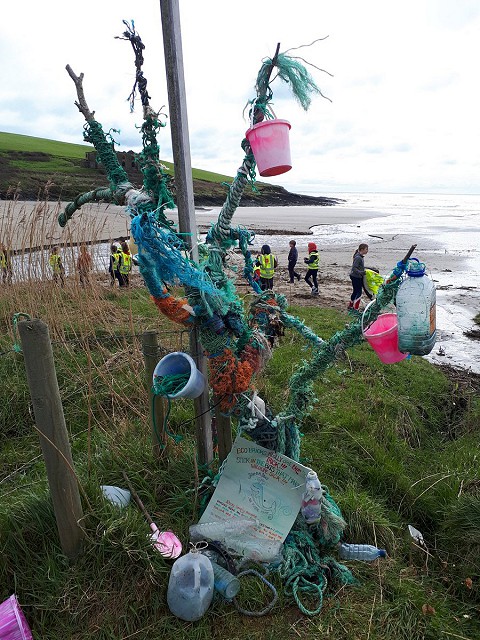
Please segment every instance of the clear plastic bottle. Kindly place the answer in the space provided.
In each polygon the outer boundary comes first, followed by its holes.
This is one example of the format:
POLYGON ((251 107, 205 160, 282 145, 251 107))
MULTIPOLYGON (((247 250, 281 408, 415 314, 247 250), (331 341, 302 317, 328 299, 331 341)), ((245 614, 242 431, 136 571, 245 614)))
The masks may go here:
POLYGON ((398 347, 401 352, 416 355, 426 355, 433 349, 436 339, 436 292, 434 283, 425 273, 425 264, 420 262, 416 259, 411 259, 408 264, 407 277, 401 284, 396 295, 396 305, 398 328, 398 347))
POLYGON ((265 538, 249 538, 242 540, 237 540, 233 542, 228 541, 225 543, 228 550, 232 553, 257 562, 263 562, 270 563, 278 561, 279 556, 282 554, 283 546, 282 542, 278 541, 268 540, 265 538))
POLYGON ((225 599, 230 600, 234 598, 238 593, 240 589, 240 583, 239 579, 223 567, 214 562, 211 562, 214 574, 214 587, 225 599))
POLYGON ((195 542, 205 540, 224 542, 227 540, 232 540, 241 539, 256 524, 255 520, 244 519, 240 518, 233 518, 226 521, 201 523, 189 526, 190 541, 195 542))
POLYGON ((320 519, 321 511, 322 489, 321 484, 315 471, 311 470, 307 473, 306 482, 306 487, 302 497, 301 512, 307 524, 311 524, 318 521, 320 519))
POLYGON ((350 560, 358 560, 370 562, 380 557, 384 558, 387 555, 385 550, 379 549, 373 545, 363 544, 357 544, 339 543, 339 554, 341 559, 350 560))
POLYGON ((180 619, 191 622, 199 620, 207 610, 211 603, 214 590, 214 573, 211 560, 195 549, 177 559, 173 565, 170 575, 167 594, 167 603, 171 612, 180 619))
POLYGON ((283 546, 280 541, 273 541, 261 537, 257 537, 253 529, 257 522, 253 520, 234 518, 227 521, 205 523, 193 525, 189 527, 190 539, 193 543, 203 540, 218 541, 231 553, 242 557, 261 562, 271 562, 278 558, 282 551, 283 546))

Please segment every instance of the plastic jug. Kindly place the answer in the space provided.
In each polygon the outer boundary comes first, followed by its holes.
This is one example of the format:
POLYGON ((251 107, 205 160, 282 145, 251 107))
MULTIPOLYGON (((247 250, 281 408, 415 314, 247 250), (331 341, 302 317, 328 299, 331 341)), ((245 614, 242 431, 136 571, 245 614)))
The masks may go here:
POLYGON ((191 622, 199 620, 206 612, 212 601, 214 589, 214 574, 211 561, 198 550, 194 548, 187 554, 177 559, 173 565, 170 575, 167 594, 167 603, 171 612, 180 619, 191 622))
POLYGON ((425 273, 425 264, 420 262, 416 259, 411 259, 408 264, 407 273, 407 278, 401 283, 396 296, 397 320, 398 324, 398 345, 401 352, 416 355, 425 355, 431 352, 436 340, 436 290, 433 282, 425 273))

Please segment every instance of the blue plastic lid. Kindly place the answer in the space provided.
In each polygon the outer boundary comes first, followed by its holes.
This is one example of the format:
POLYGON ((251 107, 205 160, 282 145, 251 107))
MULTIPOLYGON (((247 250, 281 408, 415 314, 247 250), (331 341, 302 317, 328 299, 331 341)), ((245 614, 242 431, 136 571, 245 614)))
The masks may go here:
POLYGON ((413 258, 408 261, 407 275, 413 277, 422 277, 425 273, 426 266, 425 263, 420 262, 417 258, 413 258))
POLYGON ((384 557, 388 557, 387 556, 386 550, 382 549, 379 549, 379 557, 386 558, 384 557))

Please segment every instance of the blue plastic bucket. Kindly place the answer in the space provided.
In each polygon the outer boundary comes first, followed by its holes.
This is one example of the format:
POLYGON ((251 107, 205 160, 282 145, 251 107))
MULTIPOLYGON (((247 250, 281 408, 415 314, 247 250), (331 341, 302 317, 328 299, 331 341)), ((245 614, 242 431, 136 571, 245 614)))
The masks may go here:
POLYGON ((193 398, 200 396, 204 389, 206 384, 205 376, 197 369, 194 361, 188 354, 181 352, 172 352, 160 360, 153 373, 153 382, 158 377, 163 377, 171 375, 185 374, 189 372, 190 376, 184 387, 176 393, 166 396, 172 399, 180 397, 193 398))

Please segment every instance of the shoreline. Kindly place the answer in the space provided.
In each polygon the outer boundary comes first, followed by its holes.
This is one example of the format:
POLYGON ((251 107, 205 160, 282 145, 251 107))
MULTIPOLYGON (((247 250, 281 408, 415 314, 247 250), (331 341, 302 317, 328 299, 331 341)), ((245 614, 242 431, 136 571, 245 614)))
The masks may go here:
MULTIPOLYGON (((275 290, 286 295, 290 304, 328 306, 345 312, 351 289, 349 274, 353 252, 361 241, 369 244, 369 253, 365 261, 366 267, 376 267, 384 277, 405 256, 411 245, 417 244, 414 256, 427 263, 427 271, 437 285, 437 344, 429 359, 438 364, 451 364, 480 372, 480 342, 464 335, 475 326, 473 318, 480 310, 480 290, 474 280, 475 260, 463 251, 447 251, 442 244, 442 238, 434 235, 403 233, 389 234, 382 230, 382 218, 389 215, 381 211, 343 206, 329 206, 313 207, 238 207, 234 215, 232 226, 243 225, 256 234, 250 250, 255 256, 263 244, 270 244, 279 261, 279 269, 275 281, 275 290), (317 242, 320 258, 319 282, 321 295, 313 300, 305 281, 293 286, 287 283, 287 268, 288 243, 291 238, 296 239, 299 255, 298 270, 305 274, 303 259, 309 241, 317 242), (366 233, 362 224, 366 221, 374 221, 376 234, 366 233)), ((56 218, 65 203, 16 202, 13 208, 11 201, 0 201, 0 241, 5 238, 4 229, 10 224, 23 229, 38 224, 39 230, 38 239, 43 238, 43 244, 35 241, 35 234, 18 234, 16 249, 25 246, 26 237, 34 246, 45 247, 45 237, 52 244, 108 243, 113 240, 129 237, 129 217, 122 206, 106 204, 88 205, 76 213, 64 229, 60 228, 56 218)), ((202 208, 196 209, 196 220, 199 233, 205 233, 217 219, 220 206, 210 209, 202 208)), ((178 216, 175 210, 168 210, 167 217, 177 223, 178 216)))

